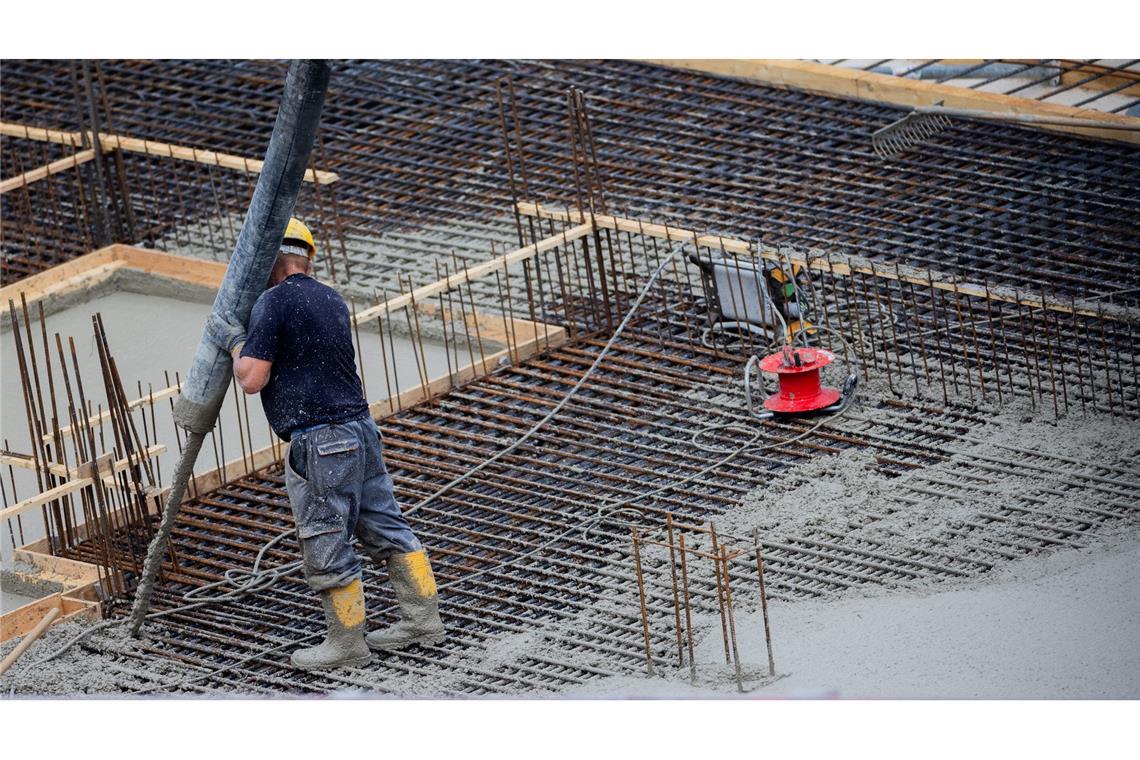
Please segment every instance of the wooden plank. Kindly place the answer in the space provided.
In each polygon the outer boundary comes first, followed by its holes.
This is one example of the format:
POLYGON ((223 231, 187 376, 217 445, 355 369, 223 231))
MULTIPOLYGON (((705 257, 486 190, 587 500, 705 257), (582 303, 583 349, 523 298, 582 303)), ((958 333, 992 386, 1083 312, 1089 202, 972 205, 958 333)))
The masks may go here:
POLYGON ((6 122, 0 122, 0 134, 8 137, 28 139, 43 142, 49 142, 77 147, 82 147, 82 139, 80 133, 46 129, 25 125, 6 122))
POLYGON ((17 637, 23 636, 33 629, 44 616, 53 610, 58 610, 58 616, 53 624, 57 624, 83 616, 96 614, 100 604, 96 601, 88 601, 70 596, 68 592, 57 592, 13 610, 0 616, 0 644, 17 637))
POLYGON ((5 450, 0 452, 0 465, 5 465, 29 469, 35 468, 35 461, 33 455, 21 454, 5 450))
POLYGON ((592 222, 584 222, 562 233, 542 239, 537 242, 469 268, 466 272, 458 272, 450 276, 416 289, 410 292, 390 299, 383 303, 357 313, 357 324, 414 303, 426 301, 430 297, 516 263, 533 257, 542 252, 561 246, 590 234, 593 230, 592 222))
POLYGON ((223 262, 210 261, 117 243, 114 247, 116 258, 124 261, 130 269, 148 274, 215 289, 220 286, 228 265, 223 262))
MULTIPOLYGON (((100 132, 100 146, 106 150, 118 149, 142 154, 216 166, 258 174, 263 166, 263 161, 224 153, 100 132)), ((81 147, 83 143, 81 133, 45 129, 7 122, 0 122, 0 133, 4 136, 50 142, 81 147)), ((339 176, 333 172, 308 169, 303 180, 326 185, 338 181, 339 176)))
MULTIPOLYGON (((158 390, 139 398, 128 402, 128 408, 133 410, 143 406, 148 406, 176 396, 181 388, 176 385, 158 390)), ((101 421, 109 419, 111 412, 107 410, 93 414, 90 418, 91 424, 96 425, 101 421)), ((73 435, 73 428, 70 424, 60 429, 60 435, 69 436, 73 435)), ((54 434, 44 434, 43 439, 46 443, 52 442, 54 434)))
MULTIPOLYGON (((755 81, 769 85, 826 95, 912 107, 934 105, 941 102, 947 107, 977 109, 1010 114, 1025 114, 1085 119, 1106 124, 1140 126, 1140 118, 1108 113, 1089 108, 1078 108, 1024 98, 881 74, 805 61, 773 59, 648 59, 648 63, 755 81)), ((1048 125, 1031 125, 1037 128, 1140 145, 1140 133, 1120 130, 1048 125)))
POLYGON ((93 159, 96 155, 94 149, 88 149, 60 159, 43 166, 25 172, 19 175, 0 182, 0 194, 31 184, 47 177, 79 166, 93 159))
MULTIPOLYGON (((51 463, 48 467, 50 471, 71 479, 61 484, 0 510, 0 519, 7 519, 39 506, 46 504, 87 487, 94 485, 94 479, 88 476, 82 477, 78 476, 79 469, 69 469, 58 463, 51 463)), ((99 471, 109 473, 101 477, 105 484, 114 487, 116 483, 114 474, 129 468, 135 463, 125 457, 113 462, 100 460, 99 471)), ((167 447, 162 444, 156 444, 141 452, 148 459, 157 456, 166 451, 167 447)))
POLYGON ((98 582, 101 573, 95 565, 79 561, 51 555, 48 539, 44 538, 17 548, 13 551, 13 558, 37 567, 37 576, 48 581, 58 583, 68 588, 98 582))
POLYGON ((66 289, 71 282, 98 267, 118 260, 116 246, 111 245, 100 249, 55 266, 50 269, 22 279, 0 289, 0 305, 5 307, 10 299, 19 306, 20 294, 24 294, 29 303, 51 294, 58 294, 61 287, 66 289))
MULTIPOLYGON (((932 272, 933 281, 927 278, 928 271, 908 266, 876 267, 867 259, 839 254, 824 257, 824 251, 813 250, 808 257, 796 252, 788 256, 792 263, 822 272, 847 277, 856 272, 887 280, 898 280, 919 286, 1010 303, 1019 303, 1027 307, 1140 324, 1140 311, 1119 305, 1101 303, 1082 299, 1067 303, 1030 294, 1023 295, 1011 288, 996 285, 989 288, 970 282, 955 282, 944 273, 932 272)), ((517 209, 524 215, 576 224, 584 216, 590 218, 597 227, 622 231, 707 247, 742 256, 752 256, 779 263, 784 263, 784 256, 773 249, 759 249, 751 242, 703 234, 691 230, 644 222, 640 220, 603 215, 582 214, 573 210, 551 209, 534 203, 520 202, 517 209)))
POLYGON ((54 463, 49 466, 53 473, 73 479, 91 478, 97 472, 110 474, 102 475, 103 481, 112 487, 115 483, 114 474, 130 468, 142 458, 149 460, 161 455, 167 451, 167 446, 163 444, 154 444, 136 453, 133 461, 125 457, 119 460, 111 461, 111 452, 98 458, 94 463, 90 462, 82 464, 74 468, 69 468, 54 463))
POLYGON ((58 592, 16 608, 0 617, 0 643, 29 633, 50 611, 55 610, 57 614, 62 614, 62 594, 58 592))
MULTIPOLYGON (((230 154, 117 135, 100 133, 101 145, 107 149, 114 149, 226 168, 242 171, 253 174, 259 174, 264 166, 264 161, 230 154)), ((326 185, 337 181, 340 177, 333 172, 308 169, 303 177, 305 181, 326 185)))
POLYGON ((8 519, 16 516, 30 509, 38 507, 56 500, 94 484, 93 479, 85 478, 66 482, 28 498, 6 508, 0 509, 0 519, 8 519))

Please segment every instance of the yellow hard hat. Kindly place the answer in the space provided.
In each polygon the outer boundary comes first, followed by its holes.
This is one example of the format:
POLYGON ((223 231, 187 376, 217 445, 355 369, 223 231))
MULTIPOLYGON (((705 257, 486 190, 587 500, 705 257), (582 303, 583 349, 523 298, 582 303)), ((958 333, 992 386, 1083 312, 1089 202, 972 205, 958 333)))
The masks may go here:
POLYGON ((314 239, 312 234, 305 224, 293 216, 289 221, 284 234, 283 242, 283 246, 291 245, 302 246, 306 249, 310 260, 315 256, 316 250, 314 239))

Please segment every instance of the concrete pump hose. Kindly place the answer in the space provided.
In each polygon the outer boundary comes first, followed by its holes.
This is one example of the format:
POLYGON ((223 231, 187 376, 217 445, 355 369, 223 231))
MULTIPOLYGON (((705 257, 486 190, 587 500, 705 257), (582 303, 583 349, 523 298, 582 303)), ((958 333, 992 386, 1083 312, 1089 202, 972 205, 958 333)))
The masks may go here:
MULTIPOLYGON (((305 60, 291 63, 276 120, 257 185, 212 310, 215 315, 230 315, 246 324, 254 304, 265 288, 308 165, 330 77, 330 67, 325 61, 305 60)), ((149 547, 129 621, 131 635, 137 636, 147 614, 156 576, 166 551, 169 537, 183 495, 205 435, 213 429, 232 376, 232 358, 203 335, 174 409, 177 423, 191 432, 172 482, 160 526, 149 547)))

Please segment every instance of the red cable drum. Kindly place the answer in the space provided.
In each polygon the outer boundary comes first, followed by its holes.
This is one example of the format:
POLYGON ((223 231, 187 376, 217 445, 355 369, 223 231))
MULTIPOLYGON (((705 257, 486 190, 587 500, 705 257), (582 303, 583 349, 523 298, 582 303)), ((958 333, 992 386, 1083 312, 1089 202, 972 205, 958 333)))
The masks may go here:
POLYGON ((842 393, 837 389, 821 385, 821 370, 835 359, 834 354, 828 350, 816 348, 794 348, 786 345, 783 350, 770 355, 760 361, 759 366, 762 371, 777 374, 780 389, 763 402, 767 409, 781 413, 800 413, 818 410, 832 405, 840 399, 842 393))

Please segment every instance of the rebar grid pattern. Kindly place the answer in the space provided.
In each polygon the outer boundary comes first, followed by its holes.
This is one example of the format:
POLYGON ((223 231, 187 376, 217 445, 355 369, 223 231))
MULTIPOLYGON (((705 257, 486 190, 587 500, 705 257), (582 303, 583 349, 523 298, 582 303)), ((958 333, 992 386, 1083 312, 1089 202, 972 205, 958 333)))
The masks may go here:
MULTIPOLYGON (((644 661, 625 519, 594 521, 597 504, 632 497, 696 470, 705 462, 688 440, 695 422, 739 422, 739 409, 686 399, 697 388, 723 388, 739 365, 737 358, 675 341, 662 348, 658 331, 640 329, 625 339, 565 415, 518 452, 412 517, 413 527, 430 548, 444 592, 442 614, 453 636, 447 644, 385 657, 367 678, 347 672, 305 676, 290 669, 283 653, 260 657, 198 686, 217 689, 322 691, 339 688, 409 689, 416 676, 433 675, 445 693, 476 694, 566 687, 606 673, 639 672, 644 661), (495 637, 536 631, 530 655, 499 667, 480 665, 495 637), (546 542, 539 554, 503 566, 546 542)), ((946 529, 995 533, 992 545, 947 550, 945 536, 906 547, 889 546, 871 523, 847 534, 815 533, 761 538, 771 597, 817 597, 867 585, 900 585, 977 575, 1002 560, 1058 545, 1083 545, 1083 535, 1132 516, 1140 482, 1116 472, 1074 469, 1073 489, 1103 489, 1114 498, 1095 510, 1067 509, 1051 500, 1042 516, 1039 496, 983 507, 971 523, 946 529)), ((384 422, 385 454, 402 504, 410 504, 515 438, 564 392, 600 348, 597 341, 586 341, 488 378, 384 422)), ((882 472, 905 471, 949 459, 948 448, 985 423, 970 405, 958 401, 947 408, 897 402, 873 405, 848 423, 763 455, 745 454, 706 477, 637 506, 636 522, 653 531, 671 511, 679 520, 697 522, 723 515, 755 484, 812 457, 856 446, 874 452, 882 472)), ((292 522, 278 465, 202 497, 184 508, 173 540, 179 568, 166 565, 167 581, 155 606, 161 609, 180 604, 179 592, 219 578, 226 568, 248 566, 260 547, 292 522)), ((151 638, 150 652, 207 667, 227 665, 256 650, 320 630, 320 605, 298 579, 286 579, 273 588, 232 605, 171 615, 151 638)), ((645 557, 656 664, 668 668, 672 646, 672 604, 664 558, 645 557)), ((379 570, 366 568, 370 618, 376 623, 393 620, 379 570)), ((961 482, 937 485, 943 498, 981 499, 975 461, 961 482)), ((1047 457, 993 463, 997 473, 1059 466, 1047 457)), ((299 547, 287 540, 266 557, 273 564, 296 558, 299 547)), ((763 425, 772 437, 797 433, 807 426, 800 421, 763 425)), ((711 589, 703 587, 694 606, 709 615, 716 613, 711 589)), ((719 446, 736 443, 730 435, 708 439, 719 446)), ((735 563, 742 574, 754 559, 749 554, 735 563)))
MULTIPOLYGON (((713 428, 743 421, 737 378, 745 357, 741 343, 703 346, 697 337, 708 310, 681 271, 662 281, 647 306, 565 410, 527 443, 410 517, 432 554, 451 638, 445 644, 382 657, 370 671, 302 674, 288 667, 287 654, 297 640, 322 629, 317 599, 294 577, 233 604, 172 614, 156 625, 141 656, 166 656, 203 669, 226 668, 185 688, 215 690, 320 692, 356 688, 402 693, 489 694, 566 688, 606 674, 641 672, 646 657, 628 534, 630 521, 657 539, 669 513, 681 524, 730 519, 737 504, 758 485, 818 456, 859 449, 874 457, 873 472, 888 477, 917 472, 896 495, 843 530, 774 531, 760 537, 771 598, 816 598, 868 586, 908 586, 933 580, 974 577, 1004 560, 1058 546, 1080 546, 1100 529, 1134 519, 1140 477, 1113 464, 1077 464, 1043 453, 980 456, 968 447, 990 422, 969 399, 953 393, 947 403, 877 399, 799 441, 764 451, 745 451, 718 469, 646 499, 642 495, 701 471, 712 455, 696 446, 694 434, 705 429, 701 445, 732 449, 748 439, 739 428, 713 428), (889 513, 911 509, 919 496, 974 506, 970 517, 903 544, 878 525, 889 513), (985 499, 988 490, 1003 477, 1039 478, 1016 499, 985 499), (498 658, 495 647, 513 636, 526 636, 525 652, 498 658), (1095 506, 1070 496, 1092 490, 1103 498, 1095 506), (599 506, 630 500, 623 512, 599 514, 599 506), (1064 473, 1061 482, 1041 477, 1041 471, 1064 473), (958 535, 983 536, 983 541, 957 541, 958 535)), ((576 342, 480 379, 384 420, 385 457, 405 507, 509 445, 562 398, 592 363, 608 336, 605 311, 618 316, 627 308, 640 265, 617 270, 617 251, 608 269, 595 273, 593 293, 612 275, 619 284, 607 305, 577 295, 580 327, 576 342)), ((279 463, 186 504, 172 538, 176 564, 168 562, 155 609, 172 609, 194 587, 218 580, 227 568, 248 567, 261 546, 292 524, 279 463)), ((658 668, 672 668, 674 613, 666 557, 649 553, 642 558, 650 626, 650 656, 658 668)), ((393 620, 382 572, 366 563, 369 615, 374 625, 393 620)), ((746 421, 767 440, 782 440, 807 431, 810 420, 746 421)), ((694 581, 694 611, 716 615, 715 591, 704 581, 694 581)), ((300 549, 290 538, 267 553, 270 565, 293 560, 300 549)), ((865 301, 819 283, 825 295, 848 309, 865 301)), ((734 571, 746 576, 756 559, 747 551, 732 562, 734 571)), ((747 550, 747 539, 725 531, 721 540, 747 550)), ((83 543, 70 556, 99 561, 83 543)), ((886 367, 867 366, 867 375, 884 379, 886 367)), ((625 245, 626 258, 645 247, 625 245)))
MULTIPOLYGON (((894 109, 629 62, 364 61, 342 63, 334 77, 323 123, 320 164, 341 174, 336 215, 347 234, 374 237, 392 229, 464 218, 491 223, 509 203, 494 83, 510 72, 519 99, 509 127, 524 142, 529 178, 526 197, 573 203, 564 88, 571 84, 586 92, 600 171, 611 207, 630 215, 652 217, 781 244, 857 252, 888 264, 897 261, 1032 290, 1045 286, 1077 298, 1088 291, 1121 290, 1120 302, 1137 304, 1136 256, 1139 248, 1140 175, 1135 148, 992 124, 957 125, 919 155, 884 163, 872 154, 868 135, 897 116, 894 109)), ((102 63, 107 105, 120 132, 255 156, 264 147, 282 69, 274 62, 130 62, 102 63)), ((6 68, 5 118, 68 127, 74 122, 65 62, 12 62, 6 68)), ((461 258, 485 256, 484 252, 456 247, 461 258)), ((389 284, 369 279, 365 291, 389 284)))

